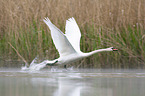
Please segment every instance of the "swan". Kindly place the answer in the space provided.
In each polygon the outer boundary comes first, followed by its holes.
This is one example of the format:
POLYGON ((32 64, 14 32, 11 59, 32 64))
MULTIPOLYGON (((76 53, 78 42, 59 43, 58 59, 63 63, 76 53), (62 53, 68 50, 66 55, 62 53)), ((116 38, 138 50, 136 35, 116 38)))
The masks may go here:
POLYGON ((48 17, 44 19, 43 20, 49 28, 51 32, 51 36, 54 44, 59 53, 60 58, 50 61, 51 60, 46 60, 42 63, 45 64, 54 66, 52 65, 61 65, 59 64, 65 65, 69 63, 71 63, 79 60, 83 58, 88 57, 92 55, 100 52, 109 51, 117 51, 118 49, 113 48, 115 47, 110 47, 108 48, 95 50, 91 52, 87 53, 83 53, 80 49, 80 43, 81 33, 79 28, 74 18, 73 17, 68 19, 67 21, 66 19, 65 34, 53 24, 52 23, 49 19, 48 17))

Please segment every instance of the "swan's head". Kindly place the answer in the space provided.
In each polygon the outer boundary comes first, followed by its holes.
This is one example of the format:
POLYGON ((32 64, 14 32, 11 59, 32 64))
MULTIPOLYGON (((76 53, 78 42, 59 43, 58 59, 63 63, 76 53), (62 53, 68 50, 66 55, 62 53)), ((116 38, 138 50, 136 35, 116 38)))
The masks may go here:
POLYGON ((106 49, 109 51, 117 51, 119 50, 113 47, 111 47, 106 49))

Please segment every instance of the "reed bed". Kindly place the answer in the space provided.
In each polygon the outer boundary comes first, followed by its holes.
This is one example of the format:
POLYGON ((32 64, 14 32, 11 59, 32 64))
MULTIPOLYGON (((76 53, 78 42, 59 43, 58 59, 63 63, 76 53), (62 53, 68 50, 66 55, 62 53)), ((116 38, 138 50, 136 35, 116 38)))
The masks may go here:
POLYGON ((109 47, 112 46, 120 50, 117 52, 100 53, 84 59, 76 63, 72 64, 73 65, 80 68, 144 68, 145 64, 145 13, 145 0, 0 0, 0 55, 3 60, 24 60, 29 63, 37 56, 41 59, 54 59, 58 57, 58 53, 57 53, 50 35, 50 31, 48 27, 43 22, 44 17, 49 17, 52 22, 59 28, 64 32, 65 30, 65 23, 68 18, 73 17, 75 18, 80 28, 82 34, 81 43, 81 50, 84 52, 88 52, 92 50, 109 47))

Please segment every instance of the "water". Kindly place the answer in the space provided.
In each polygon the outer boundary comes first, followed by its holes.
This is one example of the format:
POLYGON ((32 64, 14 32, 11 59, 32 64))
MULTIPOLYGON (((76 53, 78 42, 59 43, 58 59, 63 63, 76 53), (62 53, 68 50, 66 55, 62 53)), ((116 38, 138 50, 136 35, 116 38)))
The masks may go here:
POLYGON ((143 70, 114 70, 88 69, 76 69, 70 70, 56 69, 56 70, 52 72, 52 70, 48 69, 43 69, 39 71, 23 71, 19 69, 13 68, 10 69, 6 68, 0 68, 0 96, 144 96, 145 92, 145 71, 143 70))

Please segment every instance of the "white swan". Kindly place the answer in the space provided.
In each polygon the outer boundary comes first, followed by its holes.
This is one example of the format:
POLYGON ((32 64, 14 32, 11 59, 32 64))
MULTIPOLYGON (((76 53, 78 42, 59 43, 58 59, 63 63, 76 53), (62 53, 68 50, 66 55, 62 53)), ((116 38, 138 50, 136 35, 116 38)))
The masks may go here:
POLYGON ((49 28, 50 29, 52 38, 56 48, 58 50, 60 57, 57 59, 50 61, 48 60, 42 61, 48 64, 49 65, 63 64, 64 65, 68 63, 71 63, 78 60, 82 59, 82 58, 90 56, 96 53, 107 51, 116 51, 118 50, 112 47, 109 48, 96 50, 88 53, 84 53, 80 51, 80 41, 81 35, 80 30, 74 18, 73 17, 67 20, 66 22, 65 31, 66 31, 65 34, 53 24, 51 22, 48 17, 42 20, 47 24, 47 25, 49 28))

